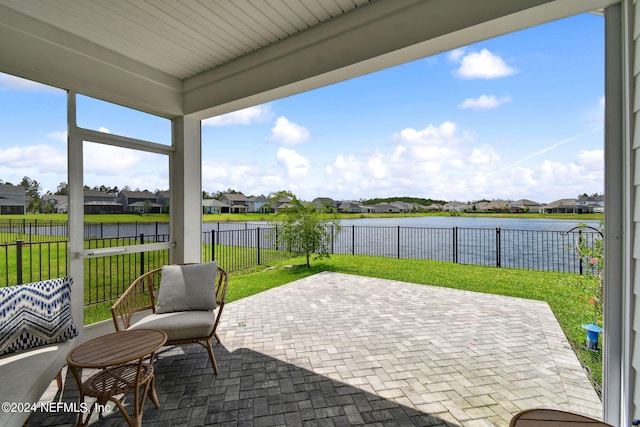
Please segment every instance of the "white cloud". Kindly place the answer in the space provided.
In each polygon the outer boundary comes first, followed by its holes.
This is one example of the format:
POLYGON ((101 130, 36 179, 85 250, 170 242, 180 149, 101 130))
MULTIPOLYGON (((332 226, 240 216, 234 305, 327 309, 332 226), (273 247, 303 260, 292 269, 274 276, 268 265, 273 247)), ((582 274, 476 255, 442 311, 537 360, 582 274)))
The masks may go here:
POLYGON ((202 121, 202 126, 216 126, 239 125, 248 125, 254 123, 260 123, 269 120, 274 115, 270 106, 271 105, 265 104, 263 105, 253 106, 241 110, 206 119, 202 121))
POLYGON ((412 128, 406 128, 397 133, 392 137, 397 141, 415 144, 441 144, 448 140, 452 140, 457 130, 457 125, 451 121, 446 121, 439 126, 429 125, 425 128, 421 130, 417 130, 412 128))
POLYGON ((448 200, 467 200, 471 198, 497 198, 512 199, 527 198, 543 203, 584 193, 601 192, 604 173, 603 150, 585 150, 571 158, 559 160, 543 157, 537 162, 528 162, 528 166, 517 165, 503 166, 503 155, 497 146, 477 143, 470 134, 452 122, 445 122, 438 125, 429 125, 422 129, 403 129, 394 134, 388 149, 372 149, 360 152, 336 154, 332 161, 317 168, 306 158, 294 150, 284 147, 279 148, 275 154, 276 166, 268 159, 262 164, 227 164, 219 161, 203 163, 203 189, 212 192, 233 188, 249 194, 267 194, 278 189, 289 189, 303 199, 310 200, 321 195, 343 199, 355 199, 404 194, 448 200))
MULTIPOLYGON (((385 152, 380 150, 337 155, 332 163, 325 167, 325 177, 323 187, 339 194, 344 198, 375 197, 387 197, 392 194, 409 194, 446 200, 467 200, 471 198, 498 198, 511 199, 528 198, 543 203, 584 193, 603 192, 604 167, 602 150, 582 151, 573 158, 553 161, 545 157, 524 167, 517 162, 508 166, 503 165, 503 155, 494 144, 477 144, 471 133, 460 128, 454 122, 445 122, 438 125, 431 124, 420 130, 408 128, 393 134, 391 149, 385 152)), ((550 149, 542 149, 535 155, 547 153, 550 149)), ((536 156, 526 156, 529 160, 536 156)))
MULTIPOLYGON (((83 151, 84 157, 84 170, 96 175, 115 176, 127 175, 136 170, 141 171, 145 162, 143 161, 147 156, 145 152, 108 145, 95 143, 85 143, 83 151), (117 161, 105 161, 105 159, 117 159, 117 161)), ((133 185, 129 184, 130 188, 133 185)))
POLYGON ((67 158, 66 151, 63 152, 49 145, 42 144, 33 146, 11 147, 4 149, 0 149, 0 166, 17 171, 28 168, 44 174, 51 173, 66 173, 66 168, 67 158))
POLYGON ((603 168, 604 160, 604 150, 592 150, 590 151, 581 151, 578 155, 578 163, 587 167, 594 167, 603 168))
POLYGON ((375 179, 382 179, 388 176, 388 170, 386 165, 386 161, 383 155, 378 154, 369 159, 367 163, 367 168, 371 176, 375 179))
POLYGON ((56 140, 60 142, 67 142, 67 131, 54 131, 47 134, 47 137, 56 140))
POLYGON ((455 75, 464 79, 475 79, 479 78, 486 79, 491 79, 509 76, 517 72, 515 69, 506 64, 502 58, 486 49, 483 49, 479 52, 472 52, 464 55, 457 51, 449 54, 449 58, 460 63, 459 69, 455 70, 455 75))
MULTIPOLYGON (((460 132, 455 123, 447 121, 439 125, 429 125, 422 129, 405 128, 392 136, 393 147, 388 153, 377 151, 346 155, 337 155, 333 163, 326 167, 326 186, 348 195, 344 196, 357 198, 359 194, 367 194, 371 197, 393 194, 412 194, 433 197, 436 192, 448 193, 456 186, 465 186, 460 180, 454 180, 457 175, 465 174, 469 159, 472 155, 472 148, 465 145, 474 141, 467 132, 460 132)), ((499 156, 483 147, 480 152, 484 157, 484 163, 495 161, 499 156)))
POLYGON ((463 48, 459 48, 453 50, 449 52, 447 56, 449 60, 456 62, 459 62, 464 55, 465 53, 465 49, 463 48))
POLYGON ((503 104, 511 102, 511 97, 507 95, 499 98, 494 95, 482 95, 477 98, 467 98, 460 104, 457 106, 461 109, 465 109, 482 110, 493 109, 498 107, 503 104))
POLYGON ((294 145, 306 141, 310 136, 310 132, 305 127, 289 121, 286 117, 279 117, 276 122, 272 130, 271 140, 284 145, 294 145))
POLYGON ((279 148, 277 152, 277 159, 285 165, 289 177, 294 178, 299 178, 307 176, 309 171, 309 161, 295 151, 287 148, 279 148))
POLYGON ((0 179, 6 182, 10 182, 16 184, 20 182, 25 175, 40 182, 42 194, 48 191, 55 191, 58 183, 67 181, 67 160, 66 149, 62 151, 48 145, 42 144, 32 146, 10 147, 4 149, 0 149, 0 179))
POLYGON ((479 166, 477 167, 497 165, 500 160, 500 156, 491 145, 484 145, 480 147, 476 147, 472 149, 471 154, 467 160, 469 164, 479 166))
POLYGON ((169 188, 168 171, 168 158, 163 155, 96 143, 85 143, 83 153, 85 184, 90 186, 99 185, 117 186, 121 188, 125 186, 135 189, 154 191, 158 189, 165 189, 169 188), (116 160, 118 161, 105 161, 105 159, 116 160))

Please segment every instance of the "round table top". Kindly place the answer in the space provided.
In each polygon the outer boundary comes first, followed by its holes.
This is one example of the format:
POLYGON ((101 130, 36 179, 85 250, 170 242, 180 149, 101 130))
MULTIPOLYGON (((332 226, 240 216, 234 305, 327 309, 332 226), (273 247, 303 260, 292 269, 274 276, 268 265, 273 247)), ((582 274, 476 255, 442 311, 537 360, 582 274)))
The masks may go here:
POLYGON ((68 364, 80 368, 102 368, 119 365, 139 359, 154 352, 164 345, 167 339, 166 333, 160 330, 148 329, 134 329, 100 336, 85 342, 76 347, 68 354, 67 359, 68 364))

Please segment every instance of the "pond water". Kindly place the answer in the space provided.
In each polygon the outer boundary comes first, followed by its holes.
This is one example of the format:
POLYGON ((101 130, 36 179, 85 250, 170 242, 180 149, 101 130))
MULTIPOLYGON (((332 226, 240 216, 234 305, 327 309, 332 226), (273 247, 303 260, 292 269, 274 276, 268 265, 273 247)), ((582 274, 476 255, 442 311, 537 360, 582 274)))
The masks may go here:
MULTIPOLYGON (((497 218, 487 217, 453 216, 426 216, 422 217, 361 218, 343 219, 339 221, 342 226, 373 227, 399 227, 434 228, 469 228, 492 229, 534 230, 566 232, 582 223, 593 228, 600 229, 600 221, 596 220, 554 219, 497 218)), ((111 224, 85 223, 85 237, 95 239, 125 237, 144 235, 169 235, 169 223, 121 223, 111 224)), ((204 222, 202 226, 203 232, 250 229, 270 224, 262 220, 261 222, 204 222)), ((23 233, 30 234, 65 236, 68 232, 66 226, 52 227, 45 224, 34 227, 30 226, 28 230, 18 230, 23 233)))
POLYGON ((596 220, 584 220, 584 221, 568 219, 508 218, 481 217, 459 216, 426 216, 422 217, 376 218, 347 219, 340 221, 341 225, 348 226, 352 225, 361 226, 392 227, 398 226, 405 227, 450 228, 458 227, 461 228, 498 228, 522 230, 567 231, 577 226, 581 223, 598 229, 600 228, 600 221, 596 220))

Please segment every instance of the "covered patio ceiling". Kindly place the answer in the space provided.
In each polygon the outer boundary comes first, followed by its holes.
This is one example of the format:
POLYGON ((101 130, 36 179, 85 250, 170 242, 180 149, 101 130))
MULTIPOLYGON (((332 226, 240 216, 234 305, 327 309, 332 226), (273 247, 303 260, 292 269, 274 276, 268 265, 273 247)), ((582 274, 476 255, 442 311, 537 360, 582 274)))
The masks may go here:
POLYGON ((459 0, 322 0, 290 1, 222 0, 94 1, 64 0, 50 1, 0 0, 0 71, 170 118, 189 115, 202 119, 326 85, 506 33, 582 12, 593 11, 618 2, 614 0, 498 0, 487 2, 459 0))

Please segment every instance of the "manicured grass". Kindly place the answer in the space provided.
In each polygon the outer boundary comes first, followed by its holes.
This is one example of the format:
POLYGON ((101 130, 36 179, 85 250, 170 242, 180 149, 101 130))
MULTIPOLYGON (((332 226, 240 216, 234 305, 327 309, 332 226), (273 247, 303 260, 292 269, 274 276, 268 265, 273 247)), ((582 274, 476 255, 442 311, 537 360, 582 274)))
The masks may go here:
MULTIPOLYGON (((84 221, 90 223, 124 223, 147 222, 169 222, 169 214, 92 214, 84 216, 84 221)), ((557 219, 578 220, 582 221, 591 220, 603 220, 603 214, 547 214, 525 213, 460 213, 459 216, 474 217, 516 218, 557 219)), ((253 213, 245 214, 206 214, 202 216, 204 222, 232 222, 255 221, 268 221, 274 218, 274 214, 253 213)), ((452 216, 446 212, 429 213, 383 214, 327 214, 327 218, 349 219, 366 218, 391 218, 437 216, 452 216)), ((40 221, 67 221, 67 214, 29 214, 25 215, 0 215, 0 220, 23 220, 27 222, 40 221)))

